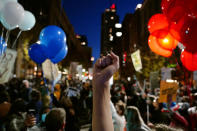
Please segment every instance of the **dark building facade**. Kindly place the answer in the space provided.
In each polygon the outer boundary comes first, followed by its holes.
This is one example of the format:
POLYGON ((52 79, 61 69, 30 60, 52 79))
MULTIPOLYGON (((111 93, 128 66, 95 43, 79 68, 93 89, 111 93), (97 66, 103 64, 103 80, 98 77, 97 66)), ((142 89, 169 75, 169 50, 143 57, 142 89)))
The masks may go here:
MULTIPOLYGON (((136 74, 136 72, 133 66, 132 60, 131 58, 131 54, 138 49, 140 50, 141 57, 142 61, 142 66, 144 67, 145 62, 144 59, 145 57, 149 57, 152 53, 148 46, 148 38, 149 34, 147 26, 149 20, 151 16, 157 13, 159 13, 162 11, 161 10, 160 6, 161 0, 144 0, 143 4, 142 4, 141 8, 135 9, 137 10, 133 13, 135 14, 126 14, 122 23, 122 27, 123 35, 122 37, 120 47, 121 45, 121 50, 122 54, 126 53, 127 54, 127 58, 125 64, 124 63, 120 64, 120 74, 121 78, 133 77, 134 74, 136 74)), ((125 58, 121 57, 120 58, 120 62, 124 61, 123 59, 125 58)))
POLYGON ((119 17, 116 13, 116 8, 114 3, 110 8, 105 10, 106 11, 102 14, 101 29, 101 54, 106 54, 106 52, 111 50, 113 49, 115 53, 116 48, 119 43, 119 41, 122 35, 121 27, 119 23, 119 17), (121 34, 118 34, 119 33, 121 34))
MULTIPOLYGON (((23 5, 24 9, 31 11, 34 14, 36 18, 36 24, 33 29, 27 32, 23 32, 18 41, 18 46, 17 51, 18 49, 17 68, 16 72, 17 76, 22 76, 23 72, 27 69, 29 65, 28 64, 24 64, 24 60, 25 60, 31 63, 31 61, 28 61, 26 56, 24 56, 28 54, 26 53, 21 54, 23 53, 21 52, 28 52, 23 50, 27 50, 29 45, 36 42, 39 38, 39 34, 40 32, 45 26, 50 25, 56 25, 62 28, 66 34, 67 40, 68 49, 68 53, 65 59, 60 62, 60 67, 64 68, 68 68, 71 62, 78 62, 78 63, 83 65, 83 67, 87 69, 92 66, 91 58, 92 54, 92 50, 90 47, 86 46, 82 46, 80 41, 76 38, 76 33, 75 35, 74 29, 67 16, 61 4, 61 0, 19 0, 19 4, 20 3, 23 5), (79 54, 83 54, 84 55, 79 55, 79 54)), ((17 34, 15 33, 13 32, 13 34, 17 34)))
POLYGON ((88 46, 88 41, 86 36, 84 35, 76 35, 76 38, 81 42, 79 43, 83 46, 88 46))

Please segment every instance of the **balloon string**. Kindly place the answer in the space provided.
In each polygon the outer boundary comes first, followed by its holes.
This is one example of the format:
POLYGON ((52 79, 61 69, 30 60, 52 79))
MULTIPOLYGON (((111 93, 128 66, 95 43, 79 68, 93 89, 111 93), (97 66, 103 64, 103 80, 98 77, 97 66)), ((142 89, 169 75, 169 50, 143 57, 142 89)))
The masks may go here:
POLYGON ((6 35, 5 43, 8 45, 8 43, 10 32, 11 31, 7 30, 6 35))
POLYGON ((190 104, 192 100, 191 98, 191 94, 190 90, 191 86, 189 80, 188 81, 189 77, 187 80, 188 73, 182 65, 181 67, 181 64, 179 62, 177 57, 176 56, 175 52, 173 50, 173 54, 175 57, 175 59, 178 64, 181 70, 182 69, 184 73, 184 75, 186 82, 185 81, 187 93, 190 99, 190 104))
POLYGON ((186 81, 185 81, 187 93, 189 97, 190 101, 190 104, 192 102, 192 98, 190 89, 192 86, 191 82, 189 80, 189 75, 187 70, 182 66, 181 65, 179 62, 177 57, 176 56, 175 52, 173 50, 173 53, 175 57, 175 59, 178 64, 180 68, 181 69, 182 69, 184 73, 184 77, 186 81), (187 77, 188 75, 188 79, 187 77))
POLYGON ((15 47, 16 43, 22 32, 22 30, 20 30, 12 46, 12 49, 15 47))
POLYGON ((51 93, 53 93, 54 89, 54 74, 52 62, 50 62, 51 67, 51 71, 52 81, 51 93))

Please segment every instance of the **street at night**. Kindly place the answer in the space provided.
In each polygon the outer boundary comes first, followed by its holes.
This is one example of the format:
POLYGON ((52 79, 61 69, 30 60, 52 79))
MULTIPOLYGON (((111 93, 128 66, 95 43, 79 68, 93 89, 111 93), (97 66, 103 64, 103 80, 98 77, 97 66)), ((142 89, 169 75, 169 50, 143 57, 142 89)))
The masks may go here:
POLYGON ((197 131, 197 35, 197 0, 98 0, 71 0, 0 0, 0 131, 197 131))

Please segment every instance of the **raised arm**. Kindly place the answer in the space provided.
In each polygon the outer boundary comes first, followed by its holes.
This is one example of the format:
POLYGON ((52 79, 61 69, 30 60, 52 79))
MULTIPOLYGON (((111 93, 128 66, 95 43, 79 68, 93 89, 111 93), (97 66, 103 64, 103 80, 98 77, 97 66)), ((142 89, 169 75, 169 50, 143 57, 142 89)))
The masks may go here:
POLYGON ((94 66, 93 73, 93 123, 93 131, 112 131, 114 130, 112 120, 112 116, 110 108, 110 92, 109 81, 112 76, 119 68, 119 58, 112 52, 108 55, 98 59, 95 64, 94 66))

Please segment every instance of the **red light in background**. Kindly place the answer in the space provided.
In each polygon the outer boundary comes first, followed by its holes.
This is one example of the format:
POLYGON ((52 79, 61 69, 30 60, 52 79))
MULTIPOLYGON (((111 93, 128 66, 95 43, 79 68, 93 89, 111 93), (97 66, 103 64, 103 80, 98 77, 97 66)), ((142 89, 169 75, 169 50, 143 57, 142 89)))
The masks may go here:
POLYGON ((127 53, 125 52, 124 51, 123 57, 123 61, 126 62, 127 53))
POLYGON ((116 8, 115 4, 111 4, 113 5, 109 8, 111 9, 115 9, 116 8))

